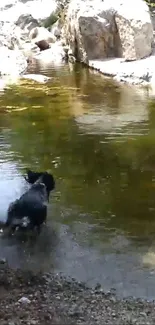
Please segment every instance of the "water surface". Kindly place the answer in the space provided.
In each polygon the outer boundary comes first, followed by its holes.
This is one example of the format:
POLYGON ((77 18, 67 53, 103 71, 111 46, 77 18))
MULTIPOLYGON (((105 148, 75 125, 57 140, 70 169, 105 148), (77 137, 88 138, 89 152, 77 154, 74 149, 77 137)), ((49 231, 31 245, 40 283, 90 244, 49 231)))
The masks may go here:
POLYGON ((26 167, 36 170, 47 170, 52 171, 56 179, 56 191, 51 195, 48 216, 48 225, 43 231, 39 239, 32 246, 29 242, 23 243, 16 238, 8 239, 1 236, 0 243, 0 257, 6 257, 11 266, 49 271, 62 272, 79 280, 86 281, 88 285, 95 285, 100 282, 104 290, 115 289, 117 294, 121 296, 133 295, 139 297, 155 298, 155 146, 155 106, 154 101, 148 98, 147 91, 143 94, 135 88, 117 84, 93 72, 79 66, 65 65, 57 68, 52 67, 46 70, 37 66, 32 67, 31 72, 40 72, 53 77, 52 81, 45 85, 25 81, 19 86, 8 88, 0 98, 0 190, 1 196, 0 219, 5 221, 8 204, 27 189, 23 176, 26 167))

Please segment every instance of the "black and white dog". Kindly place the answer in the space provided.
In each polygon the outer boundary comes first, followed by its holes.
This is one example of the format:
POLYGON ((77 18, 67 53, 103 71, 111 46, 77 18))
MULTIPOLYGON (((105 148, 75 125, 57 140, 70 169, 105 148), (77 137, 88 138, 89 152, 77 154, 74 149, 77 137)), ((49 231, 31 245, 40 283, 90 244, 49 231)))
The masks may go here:
POLYGON ((7 219, 6 223, 6 227, 8 227, 13 233, 17 228, 24 228, 28 230, 34 230, 36 227, 39 233, 42 225, 42 224, 46 222, 47 212, 47 207, 49 199, 50 192, 55 188, 55 181, 53 175, 46 172, 34 172, 30 170, 27 170, 27 177, 25 177, 26 181, 32 184, 31 188, 27 191, 18 199, 11 203, 8 209, 7 219))
POLYGON ((49 196, 51 191, 55 188, 55 181, 53 175, 52 175, 47 172, 34 172, 28 169, 27 172, 27 177, 24 177, 27 182, 31 184, 33 184, 37 181, 38 182, 40 182, 40 178, 41 178, 41 182, 44 184, 45 184, 46 189, 48 198, 49 201, 49 196))

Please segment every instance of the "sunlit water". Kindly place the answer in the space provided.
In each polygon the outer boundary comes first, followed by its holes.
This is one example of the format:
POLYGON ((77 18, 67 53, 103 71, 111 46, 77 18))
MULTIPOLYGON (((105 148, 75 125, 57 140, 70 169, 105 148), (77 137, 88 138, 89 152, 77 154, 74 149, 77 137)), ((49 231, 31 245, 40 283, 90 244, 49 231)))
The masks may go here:
POLYGON ((40 72, 53 77, 52 81, 45 85, 41 85, 29 82, 17 87, 7 90, 0 98, 0 196, 1 200, 0 209, 1 220, 5 220, 9 203, 22 194, 28 187, 23 177, 26 166, 36 170, 48 170, 54 173, 56 181, 56 190, 51 194, 47 225, 36 242, 23 242, 17 238, 8 239, 2 235, 0 241, 0 257, 5 257, 11 266, 58 272, 62 272, 79 280, 86 281, 88 285, 95 285, 99 282, 105 290, 116 289, 116 293, 121 296, 133 295, 139 297, 155 298, 155 122, 155 104, 147 98, 147 92, 142 94, 137 89, 113 83, 99 75, 84 68, 67 66, 39 71, 39 67, 32 67, 31 72, 40 72))

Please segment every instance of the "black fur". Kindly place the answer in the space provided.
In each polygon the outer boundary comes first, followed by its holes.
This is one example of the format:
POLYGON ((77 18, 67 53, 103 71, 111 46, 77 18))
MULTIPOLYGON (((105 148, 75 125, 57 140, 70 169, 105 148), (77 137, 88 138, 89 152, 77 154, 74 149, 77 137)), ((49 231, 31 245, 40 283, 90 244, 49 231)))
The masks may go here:
POLYGON ((28 183, 33 184, 41 177, 42 184, 43 183, 44 183, 46 187, 48 199, 49 199, 50 192, 55 188, 55 181, 53 175, 52 175, 47 172, 34 172, 30 170, 27 170, 27 177, 25 177, 25 179, 28 183))
POLYGON ((32 187, 27 191, 18 199, 11 203, 8 209, 7 221, 6 222, 6 227, 9 227, 13 232, 17 227, 32 230, 35 228, 37 228, 39 232, 41 225, 46 221, 47 213, 47 208, 49 197, 50 191, 55 188, 55 183, 54 179, 52 175, 46 172, 42 173, 36 173, 28 170, 28 176, 27 181, 32 184, 32 187))

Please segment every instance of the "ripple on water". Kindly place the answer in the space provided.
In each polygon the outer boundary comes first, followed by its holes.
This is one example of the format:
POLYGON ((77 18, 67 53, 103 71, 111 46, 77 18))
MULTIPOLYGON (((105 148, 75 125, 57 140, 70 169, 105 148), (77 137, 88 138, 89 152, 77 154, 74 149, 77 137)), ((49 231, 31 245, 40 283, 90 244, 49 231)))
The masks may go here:
POLYGON ((120 296, 134 295, 150 298, 155 297, 154 283, 155 279, 153 259, 155 226, 154 218, 155 202, 154 198, 155 160, 154 148, 155 144, 155 116, 154 103, 150 103, 145 92, 141 93, 130 86, 120 85, 77 65, 65 65, 58 67, 40 66, 35 62, 31 67, 30 73, 41 73, 54 78, 44 86, 29 82, 8 89, 0 98, 1 109, 0 132, 0 191, 1 195, 0 220, 5 220, 9 203, 21 195, 28 187, 23 176, 26 167, 39 170, 48 170, 54 173, 56 180, 56 190, 51 197, 48 213, 48 223, 40 237, 32 240, 25 241, 23 237, 10 239, 0 236, 0 258, 6 257, 12 267, 19 266, 25 268, 59 271, 93 285, 100 282, 106 291, 113 287, 120 296), (20 111, 12 109, 13 107, 25 109, 20 111), (9 106, 9 111, 4 110, 9 106))

